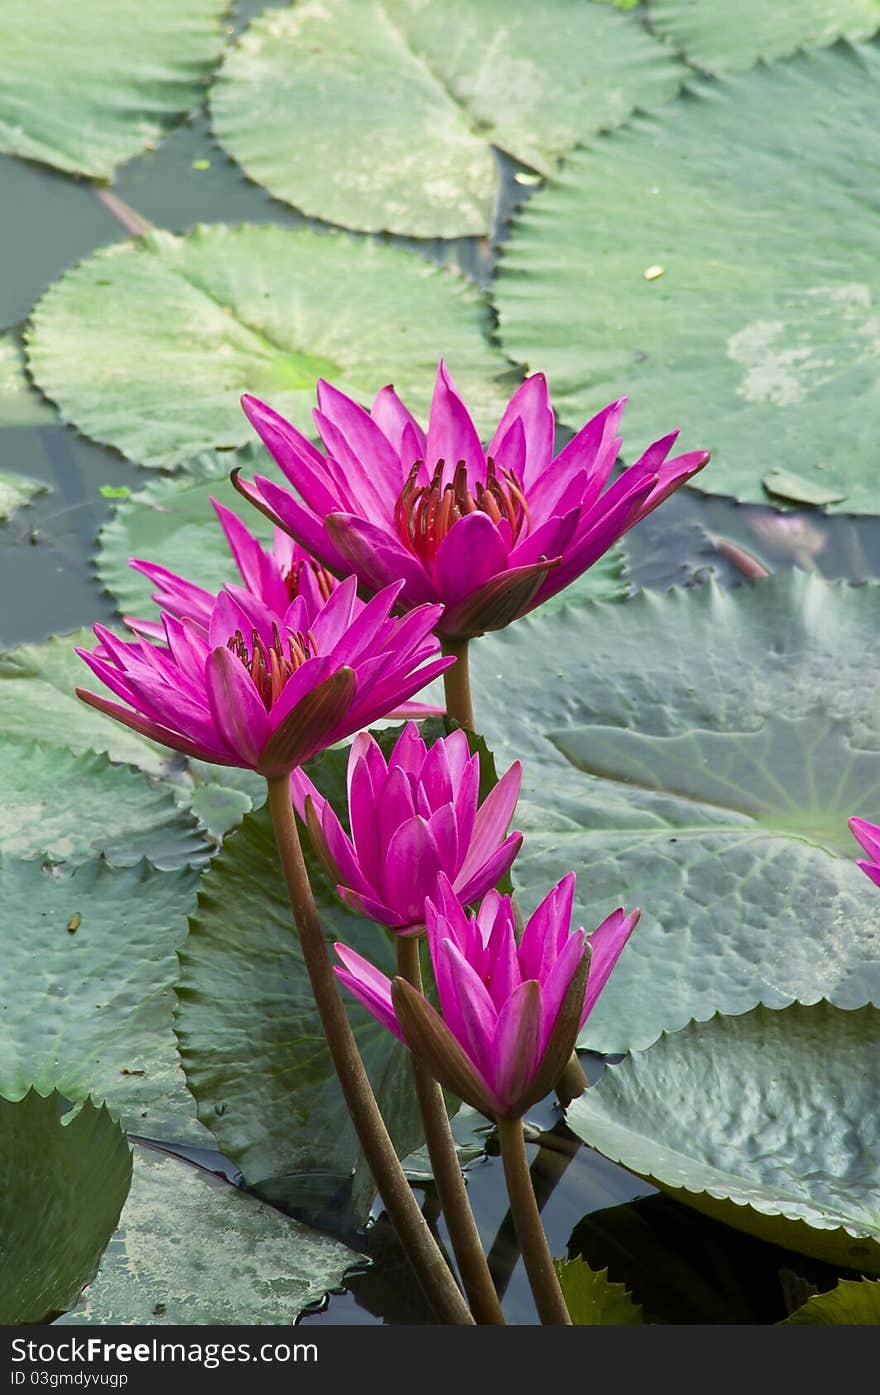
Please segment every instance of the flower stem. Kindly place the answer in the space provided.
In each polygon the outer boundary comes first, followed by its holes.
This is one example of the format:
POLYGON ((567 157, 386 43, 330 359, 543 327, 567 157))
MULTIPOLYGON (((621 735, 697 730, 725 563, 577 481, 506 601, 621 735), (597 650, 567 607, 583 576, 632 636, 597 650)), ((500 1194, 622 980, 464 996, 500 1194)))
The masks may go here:
MULTIPOLYGON (((505 1320, 492 1280, 468 1198, 441 1087, 417 1057, 412 1054, 413 1077, 435 1182, 464 1287, 477 1323, 484 1325, 503 1325, 505 1320)), ((417 937, 397 937, 397 972, 421 992, 422 985, 419 957, 419 941, 417 937)))
POLYGON ((347 1016, 321 928, 304 861, 290 795, 288 776, 267 779, 270 807, 279 854, 306 967, 334 1066, 362 1149, 394 1229, 440 1322, 473 1326, 473 1318, 449 1268, 423 1216, 402 1169, 380 1113, 347 1016))
POLYGON ((444 637, 441 642, 443 656, 454 656, 457 661, 443 673, 447 715, 469 730, 476 730, 469 674, 469 640, 444 637))
POLYGON ((572 1325, 559 1283, 541 1220, 530 1176, 521 1119, 498 1117, 497 1127, 511 1211, 523 1259, 542 1325, 572 1325))

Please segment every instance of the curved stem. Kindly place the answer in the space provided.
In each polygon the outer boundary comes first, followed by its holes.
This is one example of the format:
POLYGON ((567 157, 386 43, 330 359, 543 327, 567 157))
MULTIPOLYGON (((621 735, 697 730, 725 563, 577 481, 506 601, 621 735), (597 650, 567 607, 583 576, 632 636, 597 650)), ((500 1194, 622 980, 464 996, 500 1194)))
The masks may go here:
MULTIPOLYGON (((469 1202, 441 1087, 417 1057, 411 1055, 413 1076, 436 1186, 464 1287, 477 1323, 485 1325, 503 1325, 505 1321, 469 1202)), ((419 957, 419 940, 415 937, 397 937, 397 972, 421 992, 422 985, 419 957)))
POLYGON ((498 1133, 511 1211, 523 1260, 542 1324, 553 1325, 572 1325, 555 1270, 534 1193, 527 1161, 522 1120, 499 1117, 497 1121, 498 1133))
POLYGON ((469 676, 469 640, 444 637, 441 642, 442 651, 445 656, 453 655, 457 661, 443 673, 447 715, 466 728, 475 731, 475 720, 469 676))
POLYGON ((306 967, 334 1066, 363 1152, 396 1233, 440 1322, 471 1326, 474 1320, 423 1216, 402 1169, 380 1113, 349 1022, 321 928, 304 861, 290 795, 288 776, 267 779, 270 808, 279 854, 306 967))

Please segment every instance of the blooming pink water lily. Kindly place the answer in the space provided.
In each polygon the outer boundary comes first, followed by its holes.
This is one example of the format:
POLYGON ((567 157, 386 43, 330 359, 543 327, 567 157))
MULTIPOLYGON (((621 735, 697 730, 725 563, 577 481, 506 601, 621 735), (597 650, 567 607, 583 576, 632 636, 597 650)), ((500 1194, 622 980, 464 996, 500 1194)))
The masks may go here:
POLYGON ((856 839, 868 855, 868 859, 858 859, 856 865, 876 884, 880 887, 880 827, 858 817, 853 817, 848 820, 848 826, 856 839))
POLYGON ((355 574, 366 593, 402 578, 401 604, 443 603, 439 633, 457 640, 502 627, 541 604, 587 570, 622 535, 708 462, 708 451, 694 451, 667 460, 677 431, 660 439, 606 489, 621 443, 618 430, 625 399, 613 402, 578 431, 562 451, 554 455, 554 419, 544 375, 533 374, 513 395, 485 451, 466 407, 441 360, 426 433, 389 385, 380 390, 369 412, 322 379, 318 384, 318 409, 313 413, 327 453, 321 453, 282 416, 250 394, 241 399, 245 412, 297 494, 260 475, 249 483, 234 475, 237 489, 338 575, 355 574))
POLYGON ((352 577, 335 589, 318 613, 310 613, 302 595, 289 604, 282 621, 252 593, 223 591, 215 598, 206 624, 163 614, 164 646, 143 638, 127 643, 99 624, 94 627, 100 645, 93 651, 76 650, 96 675, 126 706, 79 688, 77 696, 131 728, 174 749, 217 764, 252 768, 268 778, 283 775, 322 749, 381 716, 442 672, 450 661, 437 657, 439 644, 431 632, 438 618, 438 607, 422 606, 400 618, 392 618, 402 584, 386 588, 357 610, 356 583, 352 577))
MULTIPOLYGON (((271 612, 281 632, 291 603, 299 598, 303 601, 305 631, 309 630, 314 620, 341 583, 283 530, 275 528, 272 552, 268 551, 235 513, 212 498, 212 502, 243 584, 226 583, 223 589, 247 605, 249 596, 260 602, 265 612, 271 612)), ((179 620, 196 622, 207 633, 216 598, 214 593, 156 563, 141 559, 130 559, 129 564, 148 578, 157 587, 151 597, 162 611, 179 620)), ((163 642, 165 638, 164 622, 125 616, 126 623, 136 634, 163 642)), ((442 713, 444 708, 417 702, 409 702, 384 715, 419 718, 442 713)), ((364 608, 365 602, 355 597, 352 610, 355 616, 364 608)))
POLYGON ((488 1117, 518 1117, 553 1087, 572 1053, 578 1033, 595 1004, 640 914, 617 909, 587 938, 584 929, 570 930, 575 877, 572 872, 555 886, 530 918, 518 944, 510 899, 490 890, 476 915, 467 916, 447 879, 439 875, 437 904, 427 904, 427 931, 440 1008, 439 1014, 422 994, 400 977, 391 981, 359 954, 341 944, 334 946, 342 965, 335 972, 355 997, 381 1022, 425 1061, 438 1080, 488 1117))
POLYGON ((519 793, 523 767, 517 760, 479 804, 479 755, 471 755, 465 733, 459 730, 427 747, 414 723, 407 723, 386 761, 376 739, 364 732, 355 737, 348 760, 348 807, 351 838, 328 803, 301 769, 290 779, 294 803, 307 822, 313 846, 337 884, 338 895, 352 908, 400 934, 418 933, 425 925, 425 899, 435 895, 440 872, 446 874, 454 893, 465 905, 481 898, 511 866, 523 839, 520 832, 507 833, 519 793))

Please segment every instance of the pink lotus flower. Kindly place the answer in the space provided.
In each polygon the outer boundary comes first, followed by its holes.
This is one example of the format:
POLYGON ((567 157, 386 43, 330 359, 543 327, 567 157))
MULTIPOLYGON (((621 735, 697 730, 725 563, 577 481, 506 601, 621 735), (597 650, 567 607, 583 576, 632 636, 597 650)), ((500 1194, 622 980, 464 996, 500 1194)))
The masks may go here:
POLYGON ((522 766, 516 761, 479 805, 479 755, 471 756, 465 732, 457 731, 427 748, 413 723, 408 723, 386 762, 378 743, 367 733, 358 734, 351 747, 348 766, 349 839, 330 805, 301 770, 294 773, 291 783, 294 804, 307 823, 314 848, 335 881, 340 897, 355 910, 403 935, 419 933, 425 924, 425 899, 435 895, 440 872, 447 876, 455 894, 465 905, 482 897, 510 867, 523 840, 519 831, 506 836, 519 793, 522 766))
POLYGON ((260 475, 251 484, 232 474, 238 490, 338 575, 354 574, 368 593, 403 578, 402 606, 443 603, 440 635, 460 639, 502 627, 541 604, 587 570, 621 536, 707 463, 709 454, 701 450, 666 460, 677 433, 663 437, 606 489, 621 443, 617 428, 626 399, 612 403, 589 422, 554 457, 554 419, 543 374, 534 374, 513 395, 485 452, 464 403, 441 360, 426 434, 389 385, 379 392, 369 413, 324 380, 318 381, 318 410, 313 414, 328 454, 323 455, 281 415, 249 394, 241 398, 246 415, 300 497, 260 475))
MULTIPOLYGON (((275 528, 272 553, 267 551, 236 514, 212 498, 211 502, 216 512, 243 584, 226 583, 223 589, 247 605, 249 596, 256 598, 273 617, 281 632, 290 604, 299 597, 304 605, 304 626, 306 633, 323 607, 341 583, 280 528, 275 528)), ((140 559, 130 559, 129 565, 147 577, 157 588, 151 597, 163 612, 181 621, 195 621, 207 633, 216 598, 215 594, 158 564, 140 559)), ((164 622, 125 616, 125 622, 137 635, 165 642, 164 622)), ((382 716, 406 718, 442 714, 444 708, 411 701, 382 716)), ((356 598, 353 604, 353 615, 359 614, 366 602, 356 598)))
POLYGON ((334 947, 343 966, 335 971, 354 996, 382 1023, 423 1059, 438 1080, 488 1117, 518 1117, 553 1088, 572 1052, 580 1029, 595 1004, 640 914, 617 909, 587 938, 582 927, 569 933, 575 878, 571 872, 548 895, 529 920, 518 945, 510 899, 490 890, 476 916, 467 916, 442 872, 438 881, 438 905, 427 903, 427 933, 441 1012, 402 978, 389 979, 362 957, 339 943, 334 947))
POLYGON ((848 820, 848 826, 856 839, 869 856, 869 860, 858 859, 856 865, 876 884, 880 887, 880 827, 858 817, 853 817, 848 820))
POLYGON ((143 638, 127 643, 98 624, 94 629, 100 642, 95 651, 77 650, 98 678, 129 706, 124 706, 79 688, 77 696, 131 728, 171 748, 214 763, 254 769, 268 778, 283 775, 322 749, 379 717, 442 672, 450 660, 435 657, 439 646, 431 631, 438 618, 438 607, 422 606, 401 619, 389 619, 402 585, 387 587, 357 612, 354 577, 337 587, 317 614, 310 615, 302 595, 289 605, 282 621, 252 594, 221 592, 215 599, 206 625, 164 614, 165 647, 143 638))

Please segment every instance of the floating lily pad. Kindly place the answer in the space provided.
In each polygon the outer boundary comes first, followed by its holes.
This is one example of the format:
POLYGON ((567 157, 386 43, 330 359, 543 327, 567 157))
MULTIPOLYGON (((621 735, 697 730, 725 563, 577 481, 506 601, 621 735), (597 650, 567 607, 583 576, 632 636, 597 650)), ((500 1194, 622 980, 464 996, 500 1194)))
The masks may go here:
POLYGON ((521 215, 500 265, 495 294, 504 349, 516 360, 547 372, 559 417, 573 428, 613 398, 630 395, 623 430, 627 456, 672 428, 682 427, 684 448, 710 448, 714 458, 693 482, 701 490, 767 503, 762 480, 797 475, 799 502, 817 490, 830 509, 875 513, 877 329, 876 280, 880 235, 873 192, 880 186, 880 135, 875 118, 880 49, 876 43, 855 47, 842 43, 775 66, 695 85, 656 116, 638 115, 626 126, 575 152, 521 215), (666 268, 659 280, 644 279, 653 264, 666 268))
POLYGON ((785 1320, 785 1325, 880 1325, 880 1281, 868 1279, 844 1280, 828 1292, 815 1295, 785 1320))
MULTIPOLYGON (((223 1152, 240 1166, 249 1184, 271 1199, 292 1206, 321 1193, 324 1201, 347 1184, 357 1159, 357 1145, 328 1052, 299 947, 279 863, 268 808, 246 815, 240 828, 228 836, 203 879, 188 939, 182 950, 177 1029, 188 1084, 198 1103, 199 1117, 214 1133, 223 1152)), ((402 1157, 420 1145, 422 1134, 412 1090, 408 1052, 395 1038, 352 1000, 348 1005, 358 1043, 393 1141, 402 1157)), ((368 957, 386 973, 395 973, 393 948, 385 931, 340 904, 319 864, 304 848, 328 944, 338 939, 368 957)), ((359 1198, 364 1211, 369 1208, 369 1185, 362 1185, 359 1198)), ((311 775, 325 793, 320 770, 311 775)), ((321 759, 326 763, 339 753, 329 752, 321 759)))
POLYGON ((880 811, 880 732, 874 705, 865 699, 864 666, 880 626, 880 587, 830 583, 795 571, 725 591, 713 584, 661 596, 643 591, 624 605, 588 604, 554 615, 529 617, 472 645, 477 719, 502 769, 516 755, 524 760, 523 790, 515 819, 526 838, 512 872, 527 911, 571 868, 578 873, 574 921, 592 930, 616 905, 641 905, 642 917, 584 1030, 581 1044, 611 1053, 649 1045, 661 1032, 720 1011, 739 1014, 761 1002, 775 1007, 826 997, 846 1009, 880 1001, 880 897, 854 864, 857 848, 846 827, 852 813, 876 820, 880 811))
POLYGON ((574 143, 625 119, 635 106, 653 106, 674 96, 686 72, 678 58, 648 35, 640 24, 605 7, 574 0, 546 0, 539 8, 523 0, 432 0, 387 0, 367 5, 361 0, 327 0, 319 6, 299 3, 259 15, 231 50, 212 92, 213 125, 218 138, 249 175, 277 197, 327 221, 365 230, 445 238, 489 232, 498 182, 492 144, 538 171, 547 172, 574 143))
POLYGON ((567 1124, 588 1144, 689 1204, 736 1227, 797 1251, 870 1272, 880 1272, 880 1222, 875 1204, 880 1175, 877 1114, 873 1104, 880 1086, 880 1012, 870 1006, 850 1013, 821 1002, 809 1008, 797 1003, 777 1013, 761 1006, 744 1015, 694 1023, 608 1070, 567 1112, 567 1124))
POLYGON ((554 1265, 573 1325, 637 1325, 643 1322, 641 1305, 634 1304, 624 1284, 609 1282, 607 1268, 597 1271, 591 1269, 579 1256, 570 1261, 555 1260, 554 1265))
POLYGON ((32 1089, 15 1103, 0 1097, 0 1171, 4 1180, 0 1195, 0 1232, 5 1263, 0 1268, 0 1322, 6 1325, 46 1323, 76 1302, 83 1287, 92 1279, 115 1227, 130 1187, 132 1163, 124 1133, 105 1110, 87 1100, 66 1123, 73 1105, 56 1092, 44 1097, 32 1089))
POLYGON ((880 29, 880 3, 876 0, 778 0, 770 5, 763 0, 748 0, 734 7, 724 0, 649 0, 648 11, 652 30, 693 63, 714 73, 750 68, 761 58, 768 61, 787 57, 800 48, 827 46, 839 38, 864 39, 880 29))
POLYGON ((133 866, 145 858, 164 871, 205 862, 209 850, 191 815, 181 810, 169 789, 130 769, 112 764, 106 755, 89 752, 77 756, 65 749, 44 748, 36 744, 2 739, 0 743, 0 786, 4 792, 0 808, 0 851, 12 858, 41 858, 73 865, 99 856, 115 866, 133 866))
POLYGON ((229 0, 152 0, 148 6, 129 0, 92 0, 73 9, 63 0, 5 0, 0 21, 0 45, 5 59, 0 77, 0 150, 76 173, 110 179, 116 165, 158 142, 169 125, 199 103, 205 83, 224 43, 223 16, 229 0))
POLYGON ((208 1136, 195 1119, 195 1106, 185 1087, 172 1026, 173 990, 178 970, 175 951, 186 934, 186 917, 195 900, 197 878, 193 871, 159 872, 144 862, 133 868, 115 869, 99 859, 70 870, 0 856, 0 903, 3 907, 4 976, 0 990, 0 1082, 7 1097, 23 1097, 32 1084, 40 1091, 59 1089, 72 1100, 104 1100, 128 1127, 150 1136, 199 1143, 208 1136))
POLYGON ((131 1194, 97 1276, 75 1311, 68 1313, 58 1325, 291 1324, 304 1306, 340 1284, 346 1270, 362 1258, 347 1246, 289 1218, 202 1169, 147 1148, 136 1148, 131 1194))
POLYGON ((0 472, 0 523, 8 521, 11 516, 29 503, 39 494, 47 492, 49 487, 43 481, 9 472, 0 472))
POLYGON ((414 411, 426 414, 441 353, 486 432, 493 428, 519 375, 488 341, 491 325, 488 302, 464 277, 394 247, 333 233, 265 226, 218 226, 200 226, 182 238, 161 231, 101 250, 56 281, 36 307, 28 337, 29 364, 39 385, 80 431, 145 465, 172 469, 205 450, 236 447, 255 439, 238 401, 244 390, 263 398, 311 435, 316 380, 323 375, 361 401, 391 380, 414 411))

